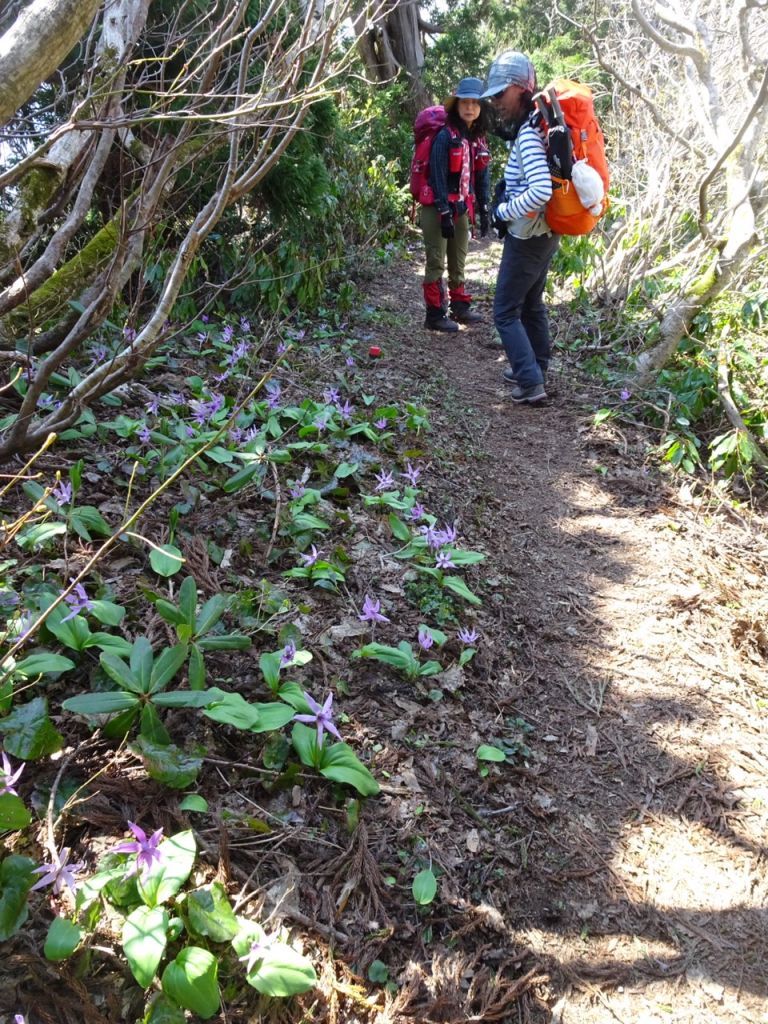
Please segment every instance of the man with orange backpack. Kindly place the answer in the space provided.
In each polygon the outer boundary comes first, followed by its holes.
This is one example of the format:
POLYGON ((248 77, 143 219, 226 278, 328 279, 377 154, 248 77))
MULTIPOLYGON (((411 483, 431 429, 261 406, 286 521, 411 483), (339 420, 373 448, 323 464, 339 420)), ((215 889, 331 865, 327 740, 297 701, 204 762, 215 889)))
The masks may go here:
POLYGON ((503 376, 512 386, 510 395, 513 402, 535 404, 546 400, 545 379, 550 356, 550 338, 548 317, 543 297, 549 266, 561 238, 547 226, 543 211, 552 194, 552 182, 547 161, 546 139, 543 130, 535 125, 533 96, 536 91, 536 74, 531 59, 518 51, 504 51, 491 64, 483 97, 490 98, 506 129, 511 145, 503 180, 498 183, 494 197, 493 220, 500 237, 504 236, 504 249, 498 273, 494 304, 494 321, 510 365, 503 376))
POLYGON ((420 113, 414 125, 416 144, 411 171, 411 192, 420 204, 420 222, 425 246, 426 262, 423 290, 426 309, 425 328, 436 331, 456 332, 460 323, 471 325, 483 319, 471 308, 472 296, 465 290, 465 265, 471 226, 477 212, 482 236, 488 233, 488 169, 489 157, 485 136, 490 120, 490 112, 481 100, 484 84, 480 78, 463 78, 443 107, 428 108, 420 113), (448 310, 443 277, 446 261, 448 266, 448 310))
POLYGON ((556 80, 536 95, 536 74, 530 59, 518 51, 505 51, 491 63, 484 97, 490 98, 507 129, 505 135, 510 141, 510 152, 503 179, 497 184, 493 216, 499 237, 504 237, 504 250, 498 274, 493 316, 510 364, 503 376, 512 386, 510 396, 515 403, 537 404, 546 399, 545 383, 550 354, 549 320, 543 297, 549 267, 562 235, 581 235, 590 232, 607 208, 608 168, 605 158, 605 142, 595 116, 592 92, 587 85, 563 79, 556 80))

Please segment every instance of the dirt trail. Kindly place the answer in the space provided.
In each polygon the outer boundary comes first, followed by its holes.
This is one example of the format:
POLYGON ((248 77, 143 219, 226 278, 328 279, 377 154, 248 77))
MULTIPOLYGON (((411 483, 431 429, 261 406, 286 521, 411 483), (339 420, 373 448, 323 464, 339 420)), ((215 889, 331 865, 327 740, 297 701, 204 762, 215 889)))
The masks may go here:
MULTIPOLYGON (((464 914, 487 963, 497 963, 511 949, 531 951, 541 968, 533 998, 501 1020, 546 1020, 542 996, 561 1023, 759 1021, 767 1020, 768 890, 765 854, 768 754, 765 741, 768 542, 759 525, 707 506, 643 465, 647 438, 637 429, 591 428, 595 400, 561 357, 553 367, 557 394, 546 408, 515 407, 505 397, 500 350, 490 348, 490 324, 446 337, 413 327, 420 304, 420 264, 417 250, 412 263, 377 281, 368 296, 384 318, 373 331, 384 350, 379 382, 394 395, 422 391, 432 408, 430 508, 458 518, 466 547, 481 545, 490 558, 475 580, 483 591, 483 657, 462 689, 431 712, 413 706, 411 727, 432 736, 431 757, 399 755, 392 779, 415 787, 413 801, 393 798, 387 814, 403 828, 428 832, 432 854, 445 872, 442 891, 464 914), (515 733, 531 750, 479 783, 472 756, 476 745, 515 733)), ((487 311, 499 246, 472 243, 470 289, 487 311)))

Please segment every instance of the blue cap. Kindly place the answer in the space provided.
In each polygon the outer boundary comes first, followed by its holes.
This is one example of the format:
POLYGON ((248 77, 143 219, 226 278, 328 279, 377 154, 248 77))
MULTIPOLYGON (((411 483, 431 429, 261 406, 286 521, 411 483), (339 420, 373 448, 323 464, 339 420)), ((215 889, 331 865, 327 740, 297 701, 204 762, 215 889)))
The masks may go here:
POLYGON ((456 99, 470 99, 479 100, 483 97, 484 84, 481 79, 473 77, 468 77, 461 79, 453 93, 456 99))

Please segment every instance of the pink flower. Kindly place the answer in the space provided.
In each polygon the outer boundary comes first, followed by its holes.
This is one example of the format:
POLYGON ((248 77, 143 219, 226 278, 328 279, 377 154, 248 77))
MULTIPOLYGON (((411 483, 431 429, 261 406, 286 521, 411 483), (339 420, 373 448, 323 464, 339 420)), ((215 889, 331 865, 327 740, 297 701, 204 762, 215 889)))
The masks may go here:
POLYGON ((322 747, 324 732, 327 731, 341 741, 341 737, 333 721, 332 712, 333 696, 330 692, 323 705, 318 704, 309 693, 304 692, 304 697, 311 710, 312 714, 296 714, 293 720, 308 724, 315 724, 317 728, 317 740, 318 748, 322 747))

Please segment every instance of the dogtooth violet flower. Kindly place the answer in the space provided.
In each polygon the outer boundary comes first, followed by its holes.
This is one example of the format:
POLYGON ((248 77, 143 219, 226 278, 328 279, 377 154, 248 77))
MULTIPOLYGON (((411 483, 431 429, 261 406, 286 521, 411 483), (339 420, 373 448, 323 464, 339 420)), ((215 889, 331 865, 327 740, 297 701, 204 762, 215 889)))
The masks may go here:
POLYGON ((138 437, 142 444, 148 444, 151 440, 151 431, 147 425, 145 425, 138 431, 138 437))
POLYGON ((310 694, 305 691, 304 697, 311 710, 311 714, 296 714, 293 720, 304 723, 317 725, 317 742, 318 748, 322 747, 324 732, 328 732, 341 741, 341 736, 333 721, 332 712, 333 694, 329 693, 323 705, 318 704, 310 694))
POLYGON ((413 521, 417 521, 424 516, 426 511, 424 506, 420 504, 416 504, 410 509, 409 516, 413 521))
POLYGON ((313 543, 311 546, 311 551, 302 553, 299 556, 304 563, 304 567, 310 567, 315 564, 322 553, 313 543))
POLYGON ((73 490, 71 482, 59 480, 51 491, 52 495, 59 505, 63 505, 71 503, 73 495, 73 490))
POLYGON ((381 613, 381 604, 380 600, 376 600, 366 594, 364 600, 362 613, 357 617, 362 621, 389 623, 390 619, 381 613))
POLYGON ((83 871, 85 867, 84 862, 69 864, 70 848, 64 847, 55 854, 52 862, 41 866, 33 870, 33 874, 41 874, 43 877, 31 887, 32 892, 53 884, 53 894, 58 895, 65 886, 70 889, 72 895, 76 894, 77 886, 75 876, 83 871))
POLYGON ((620 391, 620 398, 623 403, 629 400, 631 396, 631 391, 625 388, 620 391))
POLYGON ((340 396, 338 390, 334 387, 329 387, 324 390, 322 396, 324 401, 328 404, 334 404, 340 402, 340 396))
POLYGON ((234 334, 234 327, 228 323, 224 328, 222 332, 222 339, 225 343, 229 343, 231 341, 234 334))
POLYGON ((450 552, 446 551, 439 551, 436 556, 436 568, 443 569, 455 568, 456 564, 451 557, 450 552))
POLYGON ((421 475, 421 469, 417 467, 413 467, 409 461, 406 465, 406 470, 401 475, 407 479, 412 486, 416 487, 418 481, 421 475))
POLYGON ((478 632, 472 628, 460 628, 457 634, 458 638, 463 644, 468 646, 476 643, 479 638, 478 632))
POLYGON ((377 429, 382 430, 386 429, 388 425, 388 421, 386 417, 382 417, 374 422, 374 425, 377 429))
POLYGON ((239 962, 246 962, 246 973, 250 974, 253 970, 256 964, 263 959, 275 941, 275 936, 264 933, 262 939, 253 941, 250 946, 248 953, 239 958, 239 962))
POLYGON ((152 396, 150 400, 146 404, 145 408, 148 414, 157 416, 159 411, 160 399, 156 396, 152 396))
POLYGON ((144 830, 133 822, 127 821, 128 826, 134 837, 134 841, 124 841, 116 845, 111 852, 137 855, 135 864, 127 874, 126 878, 138 873, 143 876, 147 874, 155 864, 162 861, 163 855, 158 848, 160 842, 163 837, 163 828, 158 829, 148 838, 144 830))
POLYGON ((18 797, 18 795, 14 787, 24 770, 25 766, 23 762, 14 773, 10 760, 4 751, 1 756, 2 758, 2 767, 0 770, 0 795, 10 794, 18 797))
POLYGON ((394 487, 394 482, 393 473, 382 471, 374 475, 377 481, 375 489, 376 492, 387 490, 394 487))
POLYGON ((423 650, 428 650, 433 646, 434 642, 433 638, 425 627, 420 627, 418 634, 418 643, 423 650))
POLYGON ((291 664, 295 657, 297 652, 296 644, 292 641, 289 641, 285 646, 281 652, 280 667, 285 667, 291 664))
POLYGON ((70 613, 62 619, 62 623, 68 621, 84 611, 92 611, 94 607, 93 602, 90 600, 84 587, 81 583, 74 584, 74 593, 68 594, 65 599, 72 609, 70 613))

